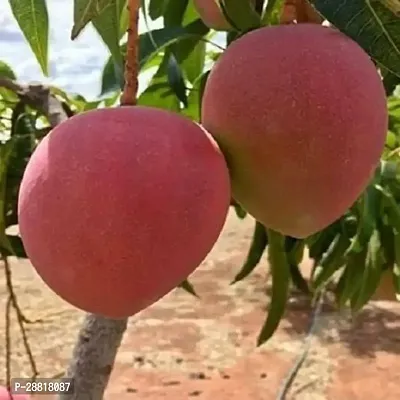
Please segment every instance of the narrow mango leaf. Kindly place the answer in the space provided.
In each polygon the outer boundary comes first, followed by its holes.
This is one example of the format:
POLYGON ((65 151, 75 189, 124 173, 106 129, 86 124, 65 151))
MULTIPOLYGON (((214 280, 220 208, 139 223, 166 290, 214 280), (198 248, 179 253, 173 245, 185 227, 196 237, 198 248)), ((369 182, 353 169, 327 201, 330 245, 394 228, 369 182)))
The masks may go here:
MULTIPOLYGON (((196 21, 184 27, 172 27, 159 29, 147 32, 139 36, 139 66, 141 71, 143 71, 144 67, 149 63, 163 50, 172 44, 185 39, 196 37, 200 38, 207 34, 209 30, 200 20, 196 20, 196 21)), ((118 88, 122 88, 124 80, 122 72, 116 70, 111 56, 106 63, 102 75, 102 84, 101 95, 105 94, 118 88)), ((126 53, 126 44, 121 46, 122 55, 126 53)))
MULTIPOLYGON (((109 93, 121 90, 123 89, 124 82, 124 78, 123 71, 116 71, 114 63, 111 57, 110 57, 103 68, 102 77, 101 87, 101 91, 100 95, 102 96, 109 93)), ((148 62, 142 65, 139 72, 142 73, 151 68, 159 66, 163 58, 163 54, 158 54, 148 62)))
POLYGON ((285 249, 287 257, 290 267, 290 273, 292 282, 297 289, 306 294, 310 294, 309 286, 306 280, 303 276, 300 270, 299 265, 303 259, 305 247, 305 241, 298 239, 292 237, 286 236, 285 241, 285 249))
POLYGON ((200 298, 199 297, 195 290, 193 285, 192 285, 188 279, 187 279, 183 281, 178 287, 184 290, 188 293, 198 298, 200 298))
POLYGON ((234 284, 242 280, 248 276, 255 268, 259 263, 264 252, 267 246, 268 242, 267 232, 264 226, 260 222, 256 221, 255 224, 252 240, 245 262, 239 272, 235 277, 231 284, 234 284))
POLYGON ((311 292, 307 281, 302 274, 298 264, 290 263, 290 274, 291 280, 294 286, 301 292, 307 295, 309 295, 311 292))
POLYGON ((11 249, 3 248, 0 250, 4 257, 5 256, 15 256, 19 258, 28 258, 28 257, 24 248, 23 243, 20 237, 15 235, 6 235, 7 237, 8 243, 10 244, 12 251, 9 250, 11 249))
POLYGON ((120 18, 120 27, 119 32, 118 39, 121 39, 127 32, 127 30, 129 26, 129 14, 127 6, 128 2, 128 0, 124 0, 125 5, 122 8, 122 10, 120 18))
POLYGON ((102 96, 108 94, 117 90, 122 90, 124 85, 124 77, 123 72, 115 63, 111 56, 107 61, 103 68, 101 80, 101 90, 100 95, 102 96))
POLYGON ((169 0, 165 6, 163 14, 164 24, 165 27, 180 26, 182 25, 185 12, 189 3, 189 0, 169 0))
MULTIPOLYGON (((199 122, 201 121, 201 103, 203 95, 205 84, 209 75, 210 71, 207 71, 199 77, 194 83, 188 97, 188 106, 182 110, 182 113, 194 121, 199 122)), ((233 205, 235 208, 236 213, 239 218, 243 219, 247 214, 239 204, 235 202, 233 205)))
POLYGON ((23 34, 35 56, 41 68, 44 75, 48 77, 48 52, 49 30, 48 12, 46 2, 45 0, 8 0, 13 14, 23 34))
POLYGON ((169 51, 169 56, 167 68, 167 74, 168 82, 171 88, 181 103, 183 103, 184 107, 188 106, 187 90, 186 89, 185 81, 183 77, 182 71, 180 66, 176 60, 175 56, 169 51))
POLYGON ((377 188, 380 179, 375 176, 375 180, 369 185, 360 198, 357 203, 359 205, 360 215, 360 219, 356 235, 349 249, 349 252, 358 252, 365 247, 366 247, 376 226, 376 222, 379 217, 379 214, 381 209, 382 193, 377 188))
MULTIPOLYGON (((74 0, 74 24, 71 33, 71 40, 76 39, 89 22, 102 13, 106 7, 108 7, 110 0, 74 0)), ((21 0, 14 0, 19 1, 21 0)))
POLYGON ((200 18, 200 16, 195 5, 193 0, 190 0, 188 3, 183 16, 182 21, 182 25, 186 25, 200 18))
POLYGON ((259 14, 255 10, 253 2, 249 0, 243 0, 239 1, 235 0, 218 0, 222 11, 225 16, 227 20, 237 31, 244 32, 261 26, 261 18, 259 14))
POLYGON ((12 68, 6 63, 2 61, 0 61, 0 77, 7 78, 13 80, 17 79, 16 78, 16 76, 12 68))
POLYGON ((337 270, 343 266, 346 261, 345 254, 349 247, 351 243, 350 239, 345 232, 340 232, 332 243, 330 247, 327 251, 322 258, 320 264, 316 268, 314 275, 313 274, 312 286, 315 291, 318 291, 324 287, 330 280, 337 270))
POLYGON ((359 251, 354 251, 348 252, 347 256, 347 260, 344 272, 342 276, 345 280, 339 286, 340 280, 337 288, 340 286, 340 291, 337 292, 339 307, 344 308, 348 302, 360 289, 362 280, 363 273, 365 266, 367 254, 367 246, 363 246, 359 251))
POLYGON ((337 28, 357 42, 372 58, 388 70, 395 75, 400 76, 400 33, 399 0, 346 0, 338 2, 337 0, 310 0, 317 10, 331 23, 337 28))
POLYGON ((381 275, 385 261, 381 242, 380 241, 379 232, 375 229, 368 244, 367 255, 362 277, 360 287, 355 296, 351 300, 352 311, 355 312, 359 311, 370 299, 375 292, 379 284, 381 275))
POLYGON ((318 264, 324 254, 328 249, 332 243, 340 229, 341 229, 340 222, 336 221, 325 229, 320 233, 316 237, 313 241, 309 246, 309 256, 318 264))
POLYGON ((206 42, 199 40, 197 40, 195 45, 190 53, 184 61, 180 62, 183 72, 184 70, 185 75, 190 82, 194 83, 197 78, 203 73, 205 63, 206 51, 206 42))
POLYGON ((163 16, 164 13, 166 9, 169 4, 170 0, 150 0, 149 3, 148 14, 153 21, 163 16))
POLYGON ((6 211, 6 200, 7 174, 9 166, 9 162, 13 153, 14 148, 17 140, 17 136, 14 136, 5 143, 0 145, 0 247, 4 249, 13 254, 13 250, 11 245, 6 234, 6 223, 5 219, 6 211))
POLYGON ((380 185, 376 185, 376 189, 381 191, 381 192, 383 196, 383 200, 387 207, 387 212, 389 216, 389 220, 391 225, 395 228, 396 231, 400 233, 400 207, 390 190, 388 187, 384 188, 380 185))
POLYGON ((126 0, 109 0, 107 6, 103 9, 101 13, 96 16, 92 19, 92 24, 108 48, 114 61, 114 68, 121 70, 117 73, 122 75, 123 65, 123 60, 119 43, 121 19, 122 11, 126 4, 126 0))
MULTIPOLYGON (((231 201, 231 206, 233 206, 237 217, 240 219, 244 219, 247 215, 247 213, 242 206, 233 199, 231 201)), ((211 71, 207 71, 207 77, 210 72, 211 71)), ((201 102, 201 98, 202 96, 201 94, 200 101, 201 102)), ((201 103, 199 104, 201 105, 201 103)), ((204 84, 205 86, 205 83, 204 84)))
POLYGON ((159 29, 148 32, 140 36, 139 55, 139 59, 141 64, 145 63, 158 53, 159 51, 172 44, 180 40, 191 38, 200 38, 207 34, 209 30, 200 19, 199 19, 183 27, 179 26, 176 26, 159 29))
POLYGON ((382 248, 384 255, 385 261, 385 265, 388 267, 392 266, 395 262, 395 239, 394 237, 395 233, 393 227, 386 221, 387 217, 386 210, 385 208, 382 212, 382 216, 377 222, 377 227, 379 234, 379 238, 382 248))
POLYGON ((164 109, 176 112, 180 111, 179 101, 175 94, 172 90, 167 80, 163 80, 162 78, 158 78, 153 81, 139 97, 137 101, 138 105, 146 106, 164 109))
POLYGON ((164 109, 176 112, 180 112, 180 106, 178 98, 172 90, 167 78, 167 69, 169 57, 169 54, 165 54, 159 68, 146 89, 138 98, 138 105, 142 105, 147 106, 164 109))
POLYGON ((399 84, 400 86, 400 76, 398 76, 392 73, 382 66, 381 69, 381 73, 383 77, 383 82, 387 96, 391 96, 394 92, 396 89, 399 84))
POLYGON ((267 230, 268 234, 268 246, 269 260, 272 277, 272 294, 267 318, 258 337, 257 344, 259 346, 266 342, 273 334, 276 330, 283 315, 285 310, 289 292, 290 280, 290 266, 287 259, 285 251, 285 237, 279 233, 271 230, 267 230))

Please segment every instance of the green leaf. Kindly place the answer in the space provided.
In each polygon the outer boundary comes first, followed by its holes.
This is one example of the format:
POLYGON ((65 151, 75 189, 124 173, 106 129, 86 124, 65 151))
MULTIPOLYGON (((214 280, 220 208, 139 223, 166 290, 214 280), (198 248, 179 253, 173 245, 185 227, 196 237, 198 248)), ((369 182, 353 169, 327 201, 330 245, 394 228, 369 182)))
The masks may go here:
POLYGON ((298 264, 290 263, 289 262, 290 270, 290 274, 291 280, 294 286, 301 292, 307 295, 311 294, 307 281, 302 274, 298 264))
POLYGON ((12 68, 6 63, 2 61, 0 61, 0 77, 7 78, 13 80, 17 79, 16 78, 16 76, 12 68))
POLYGON ((345 307, 348 301, 356 294, 360 287, 365 266, 367 254, 367 246, 364 246, 357 252, 353 250, 350 252, 348 252, 346 265, 342 275, 337 286, 337 296, 340 309, 341 308, 345 307))
POLYGON ((188 103, 185 81, 184 80, 181 69, 179 65, 176 60, 175 56, 169 52, 169 58, 167 68, 167 72, 168 82, 173 91, 179 100, 183 103, 184 107, 187 107, 188 103))
POLYGON ((202 23, 203 22, 199 19, 183 27, 176 26, 159 29, 148 32, 140 36, 139 55, 140 64, 142 65, 148 61, 164 48, 180 40, 191 38, 200 38, 207 34, 210 30, 202 23))
POLYGON ((45 0, 9 0, 12 12, 23 34, 35 56, 41 68, 44 75, 48 77, 48 46, 49 26, 47 6, 45 0))
POLYGON ((255 268, 259 263, 264 252, 267 246, 268 242, 267 232, 264 226, 260 222, 256 221, 255 224, 252 240, 245 262, 241 268, 239 272, 235 277, 231 284, 234 284, 242 280, 248 276, 255 268))
MULTIPOLYGON (((110 0, 74 0, 74 24, 71 33, 71 40, 76 39, 89 22, 102 13, 104 9, 108 7, 110 0)), ((17 1, 21 0, 14 0, 17 1)))
POLYGON ((109 0, 107 6, 103 9, 101 13, 92 19, 92 24, 110 51, 111 54, 114 61, 114 68, 117 69, 117 76, 122 75, 123 67, 123 60, 119 43, 120 33, 121 17, 124 6, 125 8, 126 0, 109 0))
POLYGON ((171 89, 169 83, 160 79, 154 80, 152 84, 148 86, 144 92, 139 96, 138 101, 138 105, 140 105, 158 108, 164 109, 176 112, 179 112, 180 108, 178 99, 171 89))
POLYGON ((129 14, 127 6, 128 0, 124 0, 125 5, 122 8, 122 10, 120 18, 120 27, 119 32, 118 39, 121 39, 127 32, 127 30, 129 26, 129 14))
POLYGON ((385 68, 381 66, 381 71, 383 78, 383 82, 387 96, 389 96, 393 94, 398 85, 400 85, 400 77, 392 73, 385 68))
POLYGON ((149 3, 148 14, 153 21, 161 17, 162 17, 170 2, 170 0, 150 0, 149 3))
POLYGON ((249 0, 243 0, 239 1, 235 0, 218 0, 222 10, 228 22, 237 30, 243 32, 260 27, 261 25, 261 19, 259 14, 255 10, 254 3, 249 0))
POLYGON ((5 248, 1 248, 0 252, 5 256, 15 256, 19 258, 28 258, 28 257, 24 248, 23 243, 20 237, 15 235, 6 235, 7 237, 8 243, 10 244, 12 251, 10 251, 10 249, 5 248))
POLYGON ((395 233, 393 228, 390 224, 390 220, 388 220, 385 207, 382 212, 382 216, 377 222, 377 227, 379 234, 379 240, 382 245, 382 249, 384 254, 385 262, 385 267, 391 267, 395 262, 395 241, 394 237, 395 233))
POLYGON ((184 71, 185 75, 190 82, 194 83, 197 78, 203 73, 205 63, 206 51, 206 43, 203 41, 196 40, 195 46, 194 46, 192 51, 189 54, 186 59, 180 62, 182 70, 184 71))
POLYGON ((169 0, 167 3, 163 13, 164 21, 164 26, 169 27, 173 26, 177 27, 181 25, 184 17, 187 6, 188 6, 189 0, 169 0))
POLYGON ((198 298, 199 297, 196 292, 193 286, 188 279, 187 279, 183 281, 178 287, 183 289, 184 290, 188 293, 198 298))
POLYGON ((146 89, 138 98, 138 105, 148 106, 158 108, 160 108, 176 112, 180 112, 180 106, 178 98, 172 90, 167 78, 167 69, 169 57, 169 54, 165 54, 162 62, 158 70, 150 82, 149 86, 146 89))
POLYGON ((285 249, 285 237, 279 233, 275 232, 271 230, 267 230, 268 234, 268 242, 269 262, 272 275, 272 294, 267 318, 258 337, 257 344, 259 346, 266 342, 273 334, 276 330, 284 314, 285 309, 289 292, 290 278, 290 266, 287 259, 285 249))
POLYGON ((5 143, 0 145, 0 247, 12 253, 13 251, 12 247, 8 239, 5 231, 6 229, 6 222, 5 218, 6 214, 6 196, 7 178, 7 174, 9 166, 9 162, 13 153, 14 148, 16 141, 16 137, 13 137, 5 143))
POLYGON ((292 282, 297 289, 306 294, 310 294, 310 290, 308 284, 306 280, 303 276, 300 270, 299 266, 304 256, 305 244, 304 240, 297 239, 292 237, 286 236, 285 239, 285 249, 288 262, 290 266, 290 274, 292 282))
POLYGON ((328 249, 337 235, 341 228, 340 221, 336 221, 330 225, 322 231, 315 235, 315 241, 314 238, 307 239, 307 242, 313 241, 309 245, 309 256, 318 264, 324 254, 328 249))
POLYGON ((350 239, 347 234, 343 231, 338 234, 326 253, 325 253, 320 262, 317 266, 313 275, 313 279, 312 286, 315 291, 319 290, 327 284, 335 273, 337 271, 346 263, 345 254, 349 247, 351 243, 350 239))
POLYGON ((375 229, 368 244, 366 260, 359 289, 353 297, 351 302, 352 310, 355 312, 359 311, 370 299, 375 292, 380 282, 381 274, 383 270, 384 262, 385 261, 379 236, 379 232, 375 229))
POLYGON ((321 14, 337 28, 354 40, 376 61, 392 73, 400 77, 400 23, 398 10, 399 6, 398 0, 346 0, 339 2, 336 0, 309 0, 321 14))
MULTIPOLYGON (((154 64, 149 65, 156 56, 163 50, 172 44, 185 39, 192 38, 200 38, 208 33, 208 28, 199 20, 196 21, 184 27, 172 27, 159 29, 147 32, 139 36, 139 67, 141 72, 147 67, 154 66, 154 64)), ((104 67, 102 77, 102 86, 101 93, 102 95, 123 87, 124 78, 121 71, 116 71, 115 67, 111 58, 109 58, 104 67)), ((126 43, 121 48, 121 53, 126 54, 126 43)), ((159 63, 158 58, 155 62, 159 63)))
POLYGON ((281 16, 283 8, 285 1, 283 0, 268 0, 264 13, 262 17, 262 25, 276 25, 280 23, 281 16))
MULTIPOLYGON (((233 206, 237 217, 240 219, 244 219, 247 215, 247 213, 239 203, 237 203, 232 197, 231 202, 231 206, 233 206)), ((209 71, 206 73, 209 74, 209 71)))
MULTIPOLYGON (((206 82, 210 71, 208 71, 203 74, 195 81, 191 90, 188 97, 188 106, 181 112, 185 115, 194 121, 200 122, 201 118, 201 102, 206 82)), ((242 219, 247 215, 242 208, 235 202, 234 205, 238 216, 242 215, 242 219), (239 207, 243 211, 241 212, 239 211, 239 207)))
POLYGON ((379 217, 380 209, 381 211, 382 192, 377 188, 378 184, 379 178, 376 178, 367 188, 357 202, 360 213, 360 218, 356 235, 349 249, 349 252, 359 252, 361 249, 366 247, 376 227, 376 222, 379 217))
POLYGON ((117 90, 122 90, 124 85, 124 76, 122 70, 117 66, 111 57, 106 63, 103 69, 101 81, 101 96, 117 90))

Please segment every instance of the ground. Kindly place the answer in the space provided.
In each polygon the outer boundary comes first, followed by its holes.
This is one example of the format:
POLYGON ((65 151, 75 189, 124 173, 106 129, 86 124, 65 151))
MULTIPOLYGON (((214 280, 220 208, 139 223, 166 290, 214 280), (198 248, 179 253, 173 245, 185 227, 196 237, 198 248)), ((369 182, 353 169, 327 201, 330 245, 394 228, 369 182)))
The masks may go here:
MULTIPOLYGON (((191 280, 201 298, 197 299, 180 289, 175 290, 150 308, 130 319, 105 398, 123 400, 135 399, 164 400, 229 400, 267 400, 278 399, 315 400, 396 400, 400 399, 400 305, 392 302, 373 302, 354 319, 325 304, 317 318, 313 335, 306 336, 314 313, 307 300, 293 292, 285 317, 276 335, 264 346, 256 349, 256 338, 268 310, 270 284, 266 257, 250 277, 231 287, 230 282, 244 260, 252 234, 253 222, 250 218, 240 222, 232 212, 218 243, 199 269, 192 275, 191 280), (306 359, 291 385, 287 397, 277 397, 294 365, 308 344, 310 349, 306 359)), ((63 302, 43 284, 27 261, 12 260, 13 280, 20 304, 28 318, 41 321, 28 326, 29 340, 41 375, 47 377, 62 373, 68 361, 83 314, 63 302)), ((12 377, 30 376, 29 364, 14 318, 11 336, 13 346, 12 377)), ((0 274, 0 313, 4 316, 5 298, 4 274, 0 274)), ((0 346, 0 379, 5 377, 4 346, 0 346)), ((0 339, 4 344, 5 320, 2 316, 0 323, 0 339)), ((304 260, 303 270, 308 271, 310 261, 304 260)))

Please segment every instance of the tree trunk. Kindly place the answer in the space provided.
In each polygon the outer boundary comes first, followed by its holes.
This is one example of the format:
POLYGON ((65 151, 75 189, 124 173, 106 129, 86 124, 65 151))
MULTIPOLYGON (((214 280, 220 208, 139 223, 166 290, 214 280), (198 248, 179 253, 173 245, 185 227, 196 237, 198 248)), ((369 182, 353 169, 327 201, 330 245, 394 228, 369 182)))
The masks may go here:
POLYGON ((101 400, 108 383, 118 349, 127 326, 127 319, 115 320, 95 315, 87 315, 80 331, 78 340, 75 347, 72 360, 69 368, 65 377, 72 378, 74 388, 73 393, 60 395, 58 400, 101 400))

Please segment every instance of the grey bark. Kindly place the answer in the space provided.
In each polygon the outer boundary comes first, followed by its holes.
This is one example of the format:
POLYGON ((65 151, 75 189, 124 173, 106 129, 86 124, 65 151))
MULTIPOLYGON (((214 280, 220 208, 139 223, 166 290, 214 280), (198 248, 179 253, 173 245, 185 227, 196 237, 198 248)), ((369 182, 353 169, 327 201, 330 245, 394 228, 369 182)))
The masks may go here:
POLYGON ((59 400, 99 400, 103 398, 103 395, 108 383, 118 349, 127 326, 127 319, 115 320, 88 314, 80 331, 78 340, 74 349, 72 361, 66 375, 67 378, 72 378, 74 390, 69 394, 63 394, 59 396, 59 400))
MULTIPOLYGON (((127 319, 119 320, 110 319, 95 315, 89 314, 84 319, 66 376, 73 379, 74 393, 59 395, 59 400, 101 400, 108 383, 118 349, 127 325, 127 319)), ((69 118, 66 113, 60 101, 52 95, 49 87, 39 84, 23 85, 10 79, 0 78, 0 87, 6 88, 16 93, 21 100, 47 117, 52 128, 69 118)))

